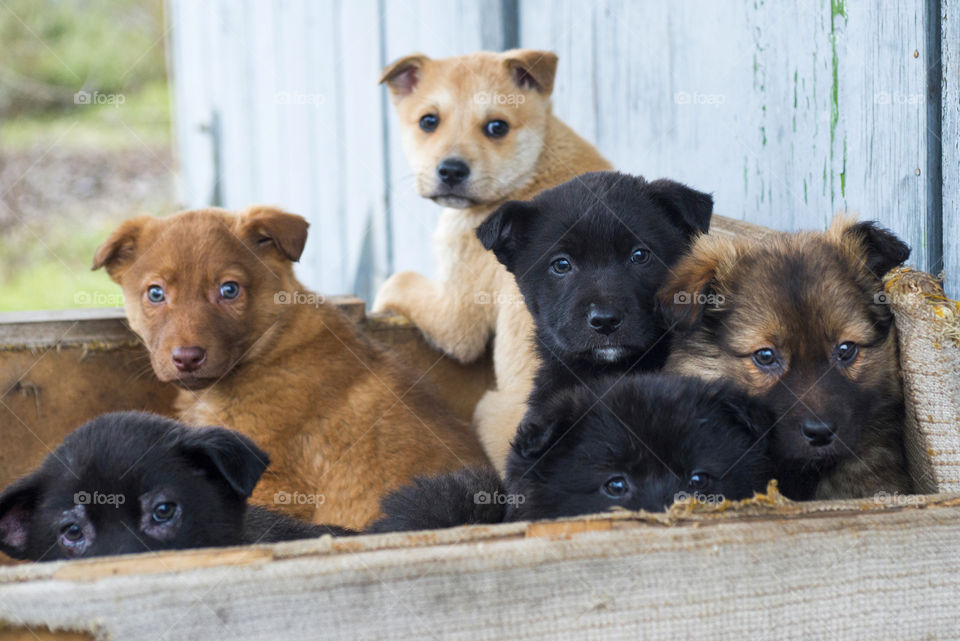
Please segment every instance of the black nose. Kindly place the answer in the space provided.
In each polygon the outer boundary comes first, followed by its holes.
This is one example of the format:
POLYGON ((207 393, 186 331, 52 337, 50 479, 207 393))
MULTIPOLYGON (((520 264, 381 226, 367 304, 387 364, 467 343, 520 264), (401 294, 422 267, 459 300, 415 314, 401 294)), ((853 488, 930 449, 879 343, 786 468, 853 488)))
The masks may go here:
POLYGON ((591 307, 587 319, 588 323, 593 330, 604 335, 609 335, 618 329, 622 323, 622 319, 618 313, 610 309, 606 309, 597 307, 591 307))
POLYGON ((437 172, 442 182, 452 187, 461 183, 470 175, 470 169, 468 165, 462 161, 457 159, 445 159, 437 166, 437 172))
POLYGON ((832 425, 818 420, 810 420, 803 423, 801 427, 801 432, 806 439, 810 442, 810 444, 816 447, 829 445, 834 440, 834 430, 832 425))

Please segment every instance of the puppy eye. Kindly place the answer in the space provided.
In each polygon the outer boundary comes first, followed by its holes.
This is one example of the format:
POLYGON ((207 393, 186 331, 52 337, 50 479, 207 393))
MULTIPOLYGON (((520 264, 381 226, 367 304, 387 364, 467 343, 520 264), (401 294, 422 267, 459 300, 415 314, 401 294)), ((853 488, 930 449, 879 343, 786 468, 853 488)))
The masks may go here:
POLYGON ((222 284, 219 289, 220 296, 225 299, 234 299, 240 294, 240 288, 239 284, 233 281, 229 281, 222 284))
POLYGON ((156 285, 152 285, 148 287, 146 294, 149 301, 155 303, 159 303, 165 301, 165 293, 163 287, 156 285))
POLYGON ((561 257, 556 259, 551 263, 551 267, 554 272, 561 275, 569 272, 572 268, 572 263, 569 259, 564 257, 561 257))
POLYGON ((688 483, 689 489, 696 491, 705 489, 709 483, 712 477, 707 473, 700 471, 696 471, 689 476, 688 483))
POLYGON ((509 131, 510 127, 504 120, 493 120, 488 122, 484 126, 484 133, 491 138, 500 138, 506 135, 509 131))
POLYGON ((771 348, 762 348, 755 351, 752 356, 753 359, 756 364, 762 367, 768 367, 772 365, 776 362, 776 352, 771 348))
POLYGON ((612 498, 622 498, 629 490, 629 484, 623 476, 614 476, 606 481, 603 486, 603 490, 608 497, 612 498))
POLYGON ((848 364, 852 363, 856 358, 860 349, 857 344, 848 340, 847 342, 841 343, 836 349, 836 354, 837 358, 841 363, 848 364))
POLYGON ((649 261, 650 257, 650 251, 644 248, 639 248, 634 250, 631 256, 631 262, 635 264, 643 264, 649 261))
POLYGON ((76 523, 68 523, 61 530, 61 537, 69 544, 76 544, 83 540, 84 536, 82 528, 76 523))
POLYGON ((164 502, 155 506, 152 513, 153 520, 157 523, 163 523, 168 521, 175 516, 177 504, 173 502, 164 502))
POLYGON ((439 119, 437 115, 433 114, 427 114, 422 116, 419 122, 419 125, 422 130, 429 133, 435 131, 439 124, 439 119))

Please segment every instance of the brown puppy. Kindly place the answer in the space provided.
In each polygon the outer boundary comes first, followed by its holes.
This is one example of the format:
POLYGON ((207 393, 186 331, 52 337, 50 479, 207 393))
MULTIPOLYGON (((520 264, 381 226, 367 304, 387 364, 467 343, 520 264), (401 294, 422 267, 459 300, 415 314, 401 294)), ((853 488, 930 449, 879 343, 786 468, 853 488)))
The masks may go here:
POLYGON ((238 214, 218 209, 187 211, 163 219, 145 215, 124 222, 96 252, 93 268, 104 267, 123 288, 128 323, 146 344, 157 377, 181 386, 178 407, 187 424, 226 424, 253 438, 275 461, 254 492, 252 501, 284 508, 302 518, 360 529, 378 515, 380 496, 419 475, 452 470, 486 460, 470 430, 413 380, 391 355, 358 333, 350 320, 297 282, 291 263, 299 259, 306 240, 307 222, 301 217, 263 206, 250 208, 238 214))
POLYGON ((415 171, 419 194, 444 207, 434 238, 437 257, 437 280, 431 280, 415 272, 396 273, 381 287, 373 306, 374 311, 389 309, 408 317, 421 329, 429 341, 454 358, 467 363, 478 358, 495 335, 493 354, 497 388, 482 398, 475 411, 474 422, 486 452, 502 472, 513 434, 523 415, 537 365, 533 344, 533 323, 513 278, 479 242, 473 230, 505 200, 524 200, 583 173, 612 168, 597 151, 552 114, 550 98, 557 64, 557 55, 545 51, 513 50, 500 53, 483 52, 435 61, 417 53, 398 60, 384 70, 381 81, 387 84, 399 115, 405 152, 415 171))
POLYGON ((678 264, 660 295, 666 314, 678 327, 666 369, 681 373, 733 381, 767 402, 779 417, 771 435, 772 454, 780 463, 779 476, 786 495, 797 499, 863 497, 882 492, 909 492, 912 485, 905 469, 902 439, 904 408, 892 314, 883 295, 882 275, 908 258, 910 249, 892 234, 870 222, 858 223, 839 215, 826 233, 774 233, 761 240, 735 241, 704 235, 693 246, 692 254, 678 264))

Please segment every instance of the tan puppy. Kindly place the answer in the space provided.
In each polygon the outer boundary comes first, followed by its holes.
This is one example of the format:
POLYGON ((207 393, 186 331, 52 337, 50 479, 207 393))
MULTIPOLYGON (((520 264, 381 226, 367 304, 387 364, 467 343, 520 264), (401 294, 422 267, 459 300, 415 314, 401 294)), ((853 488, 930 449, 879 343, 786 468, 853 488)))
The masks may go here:
POLYGON ((502 472, 511 439, 522 417, 537 366, 533 343, 533 323, 513 278, 479 242, 474 229, 505 200, 525 199, 585 172, 610 169, 610 164, 592 147, 552 114, 550 98, 558 59, 554 53, 529 50, 514 50, 501 53, 482 52, 437 61, 415 53, 386 67, 380 80, 388 85, 400 119, 405 152, 416 173, 419 194, 444 207, 434 239, 437 262, 437 280, 412 272, 400 272, 388 279, 379 292, 372 310, 391 310, 410 318, 440 350, 465 363, 478 359, 494 336, 494 367, 498 389, 486 393, 475 410, 474 421, 488 456, 502 472))
POLYGON ((353 323, 320 297, 305 289, 294 276, 292 262, 298 260, 306 242, 307 224, 303 218, 268 207, 252 207, 238 214, 218 209, 187 211, 163 219, 145 215, 124 222, 96 252, 93 268, 106 267, 112 279, 123 287, 128 322, 148 348, 153 369, 160 380, 179 384, 178 406, 183 420, 194 425, 225 425, 247 434, 271 455, 272 463, 253 494, 253 501, 285 509, 302 518, 360 529, 378 515, 380 496, 417 476, 454 470, 469 464, 485 464, 484 453, 469 429, 409 375, 390 354, 357 332, 353 323))
POLYGON ((730 240, 705 234, 695 243, 690 255, 675 265, 661 295, 664 311, 677 327, 666 369, 684 374, 734 382, 765 401, 779 418, 770 433, 771 451, 781 464, 778 476, 784 493, 794 499, 867 497, 882 492, 910 492, 911 482, 905 467, 902 437, 904 409, 892 313, 883 294, 882 275, 908 258, 910 249, 890 232, 870 222, 857 223, 841 215, 826 233, 772 233, 759 240, 730 240))

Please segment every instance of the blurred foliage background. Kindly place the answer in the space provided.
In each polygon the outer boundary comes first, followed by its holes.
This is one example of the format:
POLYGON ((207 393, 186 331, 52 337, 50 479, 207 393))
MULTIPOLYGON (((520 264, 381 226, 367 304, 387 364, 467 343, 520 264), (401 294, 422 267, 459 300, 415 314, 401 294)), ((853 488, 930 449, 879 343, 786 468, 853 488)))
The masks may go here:
POLYGON ((0 307, 0 311, 115 305, 120 290, 101 272, 90 272, 93 251, 119 221, 141 212, 164 213, 175 207, 170 111, 165 54, 165 28, 163 0, 0 0, 0 307))

